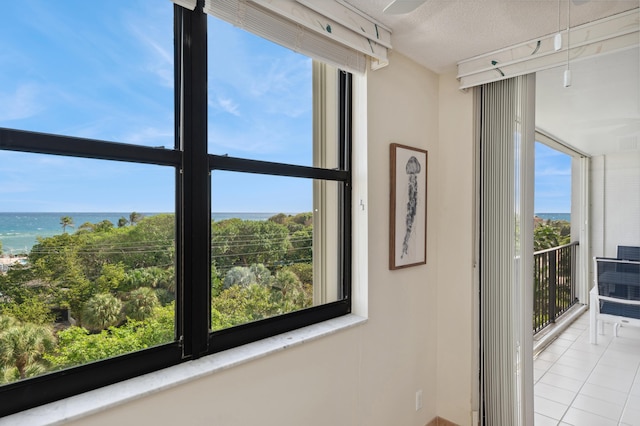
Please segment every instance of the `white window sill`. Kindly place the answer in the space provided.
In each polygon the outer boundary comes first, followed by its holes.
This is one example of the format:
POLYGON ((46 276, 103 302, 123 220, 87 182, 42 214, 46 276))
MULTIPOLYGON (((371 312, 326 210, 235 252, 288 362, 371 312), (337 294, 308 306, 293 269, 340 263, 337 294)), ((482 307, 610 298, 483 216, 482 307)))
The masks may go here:
POLYGON ((366 322, 365 318, 352 314, 333 319, 232 349, 134 378, 15 414, 0 419, 0 426, 9 425, 28 425, 33 426, 59 424, 67 421, 76 420, 83 417, 168 388, 233 367, 240 364, 272 354, 290 347, 302 344, 366 322))

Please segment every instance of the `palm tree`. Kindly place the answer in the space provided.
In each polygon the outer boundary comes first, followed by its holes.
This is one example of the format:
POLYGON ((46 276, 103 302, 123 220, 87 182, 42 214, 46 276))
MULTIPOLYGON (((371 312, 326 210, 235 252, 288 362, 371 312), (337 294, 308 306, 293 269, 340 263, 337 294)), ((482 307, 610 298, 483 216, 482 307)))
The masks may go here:
POLYGON ((223 288, 226 289, 232 286, 237 285, 244 287, 256 282, 256 278, 255 274, 251 271, 249 267, 237 266, 230 269, 226 274, 223 283, 223 288))
POLYGON ((123 215, 118 221, 117 226, 120 228, 126 226, 129 222, 123 215))
POLYGON ((30 374, 36 373, 44 369, 39 367, 39 362, 43 354, 54 347, 55 341, 52 330, 49 326, 26 323, 21 323, 15 320, 5 318, 0 319, 3 326, 8 325, 0 333, 0 362, 2 362, 4 371, 13 367, 17 369, 19 378, 24 379, 30 374))
POLYGON ((135 225, 142 217, 142 215, 141 214, 136 212, 132 212, 129 217, 129 222, 131 225, 135 225))
POLYGON ((125 307, 125 313, 130 318, 141 321, 149 317, 153 314, 155 308, 161 305, 154 290, 148 287, 140 287, 130 292, 125 307))
POLYGON ((92 331, 99 331, 118 324, 122 317, 121 313, 123 306, 122 302, 114 296, 108 293, 99 293, 89 299, 84 306, 82 318, 83 320, 83 325, 92 331))
POLYGON ((66 232, 66 227, 69 226, 74 227, 74 223, 72 217, 68 216, 64 216, 60 218, 60 225, 62 225, 63 231, 64 232, 66 232))

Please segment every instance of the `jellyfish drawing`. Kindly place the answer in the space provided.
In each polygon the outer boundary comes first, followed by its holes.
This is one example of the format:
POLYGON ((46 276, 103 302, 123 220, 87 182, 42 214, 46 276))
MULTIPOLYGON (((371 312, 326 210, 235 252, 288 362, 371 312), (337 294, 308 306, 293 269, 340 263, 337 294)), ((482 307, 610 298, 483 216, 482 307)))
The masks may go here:
POLYGON ((408 187, 408 197, 406 217, 406 230, 403 242, 401 258, 408 254, 409 246, 409 239, 410 239, 414 222, 417 211, 418 199, 418 184, 417 175, 421 172, 421 167, 420 163, 415 156, 411 156, 407 162, 406 167, 406 172, 409 176, 408 187))

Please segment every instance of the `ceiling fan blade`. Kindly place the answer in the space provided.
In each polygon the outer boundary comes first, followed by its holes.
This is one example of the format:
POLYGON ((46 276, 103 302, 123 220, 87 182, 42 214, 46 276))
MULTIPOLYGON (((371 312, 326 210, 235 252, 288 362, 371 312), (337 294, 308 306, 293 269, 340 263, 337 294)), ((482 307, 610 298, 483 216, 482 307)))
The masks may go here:
POLYGON ((394 15, 399 14, 405 14, 411 12, 426 2, 426 0, 395 0, 388 4, 383 11, 383 13, 388 14, 394 15))

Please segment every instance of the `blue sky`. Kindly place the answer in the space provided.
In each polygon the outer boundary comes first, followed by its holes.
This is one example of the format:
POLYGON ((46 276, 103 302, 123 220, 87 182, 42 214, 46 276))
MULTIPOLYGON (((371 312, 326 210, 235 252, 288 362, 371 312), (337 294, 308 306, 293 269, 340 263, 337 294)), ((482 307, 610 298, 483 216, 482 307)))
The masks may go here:
POLYGON ((536 142, 535 147, 535 192, 534 211, 537 213, 570 213, 571 209, 571 157, 553 149, 541 143, 536 142))
MULTIPOLYGON (((56 2, 45 0, 28 0, 3 4, 3 24, 0 28, 0 127, 10 128, 152 146, 173 147, 173 6, 171 2, 154 0, 94 2, 75 0, 56 2)), ((209 22, 209 153, 311 165, 311 60, 266 42, 210 17, 209 22)), ((173 168, 0 151, 0 211, 173 211, 175 185, 173 168)), ((285 179, 215 172, 214 211, 298 212, 311 210, 311 182, 303 179, 285 179)))
MULTIPOLYGON (((81 0, 25 0, 3 4, 3 24, 0 28, 0 127, 11 128, 153 146, 173 147, 173 62, 172 3, 154 0, 92 2, 81 0)), ((213 18, 209 18, 209 153, 312 165, 311 60, 253 36, 213 18)), ((0 211, 118 211, 174 211, 174 172, 171 168, 0 151, 0 211)), ((307 180, 214 172, 213 210, 241 212, 298 212, 311 210, 311 182, 307 180)), ((570 212, 570 158, 537 143, 535 212, 570 212)))

